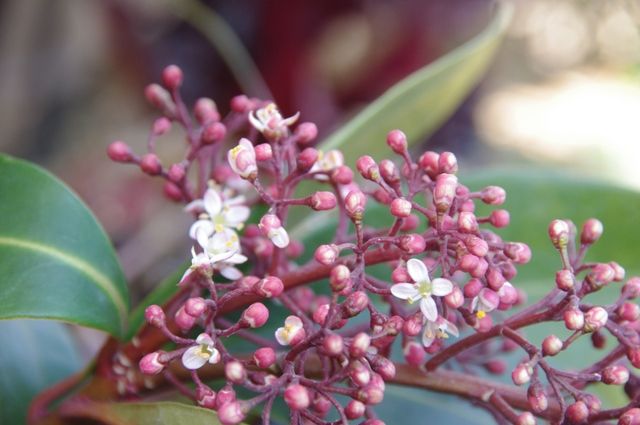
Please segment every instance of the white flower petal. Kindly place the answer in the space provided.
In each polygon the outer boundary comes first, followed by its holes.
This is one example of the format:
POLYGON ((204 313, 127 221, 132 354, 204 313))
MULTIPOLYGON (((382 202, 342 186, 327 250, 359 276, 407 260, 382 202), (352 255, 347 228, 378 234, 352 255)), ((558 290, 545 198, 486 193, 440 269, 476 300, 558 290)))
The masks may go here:
POLYGON ((250 210, 247 206, 239 205, 237 206, 233 206, 227 209, 223 214, 225 223, 230 226, 234 227, 245 222, 249 218, 250 214, 250 210))
POLYGON ((451 293, 453 289, 453 284, 447 279, 441 278, 437 278, 432 281, 432 293, 437 296, 445 296, 451 293))
POLYGON ((423 346, 428 347, 432 345, 435 340, 436 336, 436 330, 434 327, 433 322, 428 321, 424 329, 422 336, 422 342, 423 346))
POLYGON ((218 192, 214 189, 209 189, 205 192, 204 199, 204 206, 207 212, 210 216, 214 216, 219 214, 222 209, 222 200, 218 192))
POLYGON ((202 212, 205 210, 204 203, 202 199, 196 199, 188 204, 184 207, 184 211, 192 213, 197 212, 202 212))
POLYGON ((479 298, 478 296, 477 296, 473 298, 471 304, 471 310, 476 310, 477 306, 478 306, 479 298))
POLYGON ((420 308, 423 314, 427 320, 431 321, 435 321, 438 316, 437 307, 435 302, 431 296, 426 296, 421 299, 420 304, 420 308))
POLYGON ((198 346, 193 346, 187 349, 183 354, 181 359, 183 364, 187 369, 194 370, 199 368, 203 366, 208 360, 199 355, 200 349, 202 347, 198 346))
POLYGON ((201 230, 209 234, 209 235, 213 234, 214 230, 214 225, 210 220, 206 219, 199 219, 192 224, 189 230, 189 236, 196 241, 197 237, 197 233, 201 230))
POLYGON ((275 337, 277 341, 279 344, 284 346, 289 344, 288 333, 285 329, 284 327, 281 327, 277 329, 275 333, 275 337))
POLYGON ((248 139, 244 138, 243 138, 239 141, 239 145, 240 145, 246 149, 255 156, 255 150, 253 144, 248 139))
POLYGON ((200 333, 196 339, 196 342, 199 344, 212 345, 213 343, 213 341, 211 337, 206 333, 200 333))
POLYGON ((252 126, 261 132, 265 129, 265 127, 261 121, 257 118, 254 115, 254 111, 251 111, 248 116, 248 118, 252 126))
POLYGON ((220 270, 220 273, 226 278, 230 280, 236 280, 240 279, 243 275, 241 271, 238 269, 234 267, 228 266, 230 267, 225 267, 220 270))
POLYGON ((303 323, 301 319, 299 317, 292 315, 291 315, 286 318, 285 322, 285 326, 291 327, 293 329, 298 329, 303 327, 303 323))
POLYGON ((445 327, 445 331, 452 335, 456 337, 459 337, 459 331, 456 325, 455 325, 451 322, 450 322, 445 319, 443 319, 445 323, 446 329, 445 327))
POLYGON ((423 281, 429 282, 430 280, 427 268, 423 261, 413 258, 407 261, 407 270, 411 278, 416 282, 425 282, 423 281))
POLYGON ((236 253, 233 251, 224 251, 226 252, 222 252, 215 254, 210 255, 210 259, 211 263, 218 263, 226 261, 233 257, 236 253))
POLYGON ((418 296, 419 292, 415 284, 405 283, 399 283, 391 286, 390 290, 393 295, 398 298, 406 300, 408 299, 412 299, 417 296, 418 296))
POLYGON ((209 349, 211 352, 211 356, 208 361, 208 363, 213 364, 215 364, 219 362, 221 358, 220 352, 215 348, 210 346, 209 349))
POLYGON ((284 248, 288 246, 290 241, 287 231, 283 227, 279 227, 270 234, 270 238, 272 242, 275 246, 280 248, 284 248))

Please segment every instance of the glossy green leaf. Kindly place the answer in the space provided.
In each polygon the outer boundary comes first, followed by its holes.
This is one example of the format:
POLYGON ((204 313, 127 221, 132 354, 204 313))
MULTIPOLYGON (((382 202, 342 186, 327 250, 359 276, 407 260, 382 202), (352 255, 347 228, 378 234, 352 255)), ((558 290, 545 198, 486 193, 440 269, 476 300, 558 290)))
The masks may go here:
POLYGON ((373 156, 387 154, 387 148, 384 140, 386 133, 395 128, 400 128, 405 132, 410 142, 421 141, 436 130, 455 110, 477 83, 486 70, 496 52, 512 14, 512 5, 501 1, 492 20, 480 34, 432 63, 415 72, 392 87, 380 97, 326 139, 320 146, 324 150, 339 148, 343 151, 348 164, 352 164, 358 156, 364 154, 363 147, 366 146, 366 153, 373 156))
POLYGON ((41 391, 73 373, 78 371, 82 365, 76 346, 66 325, 58 322, 39 320, 21 319, 0 321, 0 336, 2 340, 2 347, 0 353, 0 424, 20 424, 24 423, 28 406, 34 396, 41 391))
POLYGON ((123 334, 128 306, 128 293, 124 277, 115 254, 106 235, 90 211, 74 193, 59 180, 39 167, 17 159, 2 155, 0 159, 0 256, 0 292, 0 320, 24 317, 61 320, 106 331, 116 336, 123 334))
POLYGON ((80 417, 87 419, 91 418, 107 425, 173 425, 178 424, 201 425, 216 425, 220 424, 216 414, 210 410, 175 402, 156 402, 154 403, 92 403, 85 408, 81 406, 78 411, 80 417))

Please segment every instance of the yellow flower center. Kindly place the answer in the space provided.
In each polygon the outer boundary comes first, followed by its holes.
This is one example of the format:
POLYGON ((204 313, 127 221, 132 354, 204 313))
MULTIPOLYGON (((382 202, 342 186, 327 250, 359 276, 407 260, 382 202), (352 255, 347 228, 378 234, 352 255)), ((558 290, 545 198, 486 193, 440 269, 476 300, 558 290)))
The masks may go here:
POLYGON ((486 312, 481 310, 479 310, 478 312, 477 310, 476 317, 479 319, 481 319, 485 317, 486 316, 486 312))

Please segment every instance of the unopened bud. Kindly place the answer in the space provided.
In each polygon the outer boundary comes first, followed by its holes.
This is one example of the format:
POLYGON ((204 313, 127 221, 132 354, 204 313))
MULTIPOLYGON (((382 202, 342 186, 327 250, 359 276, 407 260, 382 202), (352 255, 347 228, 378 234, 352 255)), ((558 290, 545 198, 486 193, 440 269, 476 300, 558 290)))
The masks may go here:
POLYGON ((603 232, 603 224, 598 220, 594 218, 590 218, 583 225, 581 235, 581 243, 588 245, 595 243, 601 236, 603 232))
POLYGON ((380 177, 379 167, 373 158, 369 156, 365 155, 360 157, 356 162, 356 167, 358 171, 364 178, 368 180, 377 181, 380 177))
POLYGON ((587 276, 587 280, 590 286, 590 289, 594 291, 599 289, 603 287, 612 282, 615 276, 615 271, 609 264, 599 263, 593 267, 591 271, 587 276))
POLYGON ((327 266, 331 265, 335 262, 339 255, 339 251, 338 247, 334 244, 328 245, 320 245, 316 250, 314 254, 315 260, 322 264, 327 266))
POLYGON ((195 324, 197 318, 193 316, 188 314, 182 306, 176 313, 174 317, 175 324, 183 331, 187 331, 191 329, 195 324))
POLYGON ((566 328, 570 330, 581 330, 584 326, 584 315, 579 309, 575 308, 569 308, 564 312, 563 317, 565 324, 566 328))
POLYGON ((538 381, 529 386, 527 394, 529 405, 534 412, 539 413, 544 412, 548 407, 548 399, 542 386, 538 381))
POLYGON ((154 175, 159 175, 162 171, 162 166, 159 159, 157 155, 152 153, 148 153, 143 156, 140 161, 140 167, 145 174, 154 175))
POLYGON ((638 304, 630 302, 624 302, 618 309, 618 316, 623 320, 630 322, 636 321, 640 316, 640 307, 638 304))
POLYGON ((494 227, 499 228, 503 228, 508 226, 510 222, 510 216, 509 211, 502 209, 492 211, 489 217, 489 221, 494 227))
POLYGON ((335 168, 331 173, 331 181, 337 184, 343 185, 347 185, 353 182, 353 171, 348 167, 343 165, 335 168))
POLYGON ((619 282, 623 280, 626 274, 626 273, 625 269, 616 262, 612 261, 607 264, 614 270, 614 276, 613 280, 617 282, 619 282))
POLYGON ((501 187, 497 186, 488 186, 481 191, 481 200, 485 203, 491 205, 500 205, 504 203, 506 199, 506 194, 505 190, 501 187))
POLYGON ((569 240, 569 234, 570 228, 568 223, 564 220, 555 219, 551 222, 549 226, 548 231, 550 239, 555 248, 560 250, 564 249, 567 245, 569 240))
POLYGON ((473 212, 460 212, 458 216, 458 227, 461 232, 466 233, 475 233, 478 229, 478 225, 476 217, 473 212))
POLYGON ((450 308, 455 309, 461 307, 464 303, 464 296, 461 289, 458 286, 454 286, 451 292, 444 297, 445 304, 450 308))
POLYGON ((558 288, 563 291, 567 291, 571 290, 574 286, 574 282, 575 278, 573 273, 570 270, 564 269, 557 271, 556 274, 555 281, 558 288))
POLYGON ((178 66, 174 65, 169 65, 163 70, 162 75, 162 81, 165 86, 170 90, 174 90, 181 86, 183 79, 183 72, 178 66))
POLYGON ((228 381, 234 383, 239 384, 244 382, 247 376, 246 371, 243 365, 238 361, 234 360, 229 362, 225 366, 225 375, 228 381))
POLYGON ((394 153, 401 155, 407 151, 407 139, 405 134, 400 130, 396 129, 389 132, 387 136, 387 143, 394 153))
POLYGON ((264 369, 268 368, 274 364, 276 360, 276 356, 275 352, 272 348, 268 347, 264 347, 258 349, 254 352, 253 359, 257 366, 264 369))
POLYGON ((317 161, 319 156, 319 152, 314 148, 308 147, 301 152, 298 156, 297 161, 297 166, 298 170, 304 173, 309 171, 317 161))
POLYGON ((340 335, 336 334, 328 334, 323 340, 323 349, 326 354, 334 357, 342 354, 344 346, 343 339, 340 335))
POLYGON ((232 98, 230 102, 230 106, 233 111, 240 113, 247 112, 249 108, 253 107, 251 100, 245 95, 239 95, 232 98))
POLYGON ((337 265, 332 268, 330 274, 329 280, 332 291, 339 292, 343 290, 347 287, 350 282, 350 278, 351 274, 349 268, 344 265, 337 265))
POLYGON ((528 263, 531 259, 531 250, 527 244, 521 243, 505 243, 504 253, 517 264, 524 264, 528 263))
POLYGON ((318 191, 313 194, 309 199, 308 205, 313 209, 317 211, 330 210, 336 207, 337 201, 335 196, 332 192, 324 191, 318 191))
POLYGON ((381 175, 384 181, 391 185, 399 184, 400 178, 395 165, 391 160, 386 159, 381 161, 379 167, 381 175))
POLYGON ((426 242, 422 236, 418 234, 408 234, 400 237, 399 245, 401 249, 405 251, 410 254, 416 254, 424 252, 426 246, 426 242))
POLYGON ((625 366, 621 365, 611 365, 602 370, 602 382, 609 385, 622 385, 626 384, 630 377, 629 370, 625 366))
POLYGON ((361 402, 357 400, 351 400, 345 408, 345 416, 350 420, 356 419, 363 416, 367 407, 361 402))
POLYGON ((353 317, 357 315, 361 312, 367 307, 369 303, 369 299, 365 292, 361 291, 356 291, 349 295, 343 304, 342 308, 344 316, 349 317, 353 317))
POLYGON ((160 117, 154 121, 154 123, 152 127, 152 133, 157 136, 159 136, 163 135, 168 132, 171 128, 171 121, 165 117, 160 117))
POLYGON ((254 285, 253 289, 256 294, 267 298, 271 298, 279 296, 284 290, 284 285, 281 279, 277 277, 273 276, 267 276, 254 285))
POLYGON ((258 328, 263 326, 267 321, 269 317, 269 311, 265 305, 261 303, 257 302, 252 304, 246 309, 244 311, 239 322, 242 326, 254 328, 258 328))
POLYGON ((637 298, 640 294, 640 277, 631 277, 625 284, 622 289, 622 292, 631 298, 637 298))
POLYGON ((521 363, 515 367, 512 373, 512 378, 513 382, 517 385, 521 385, 525 384, 529 382, 533 373, 532 367, 527 363, 521 363))
POLYGON ((205 408, 214 409, 216 405, 216 393, 212 389, 204 385, 202 385, 196 388, 196 400, 199 405, 205 408))
POLYGON ((354 358, 359 358, 365 355, 370 345, 371 340, 369 335, 363 332, 361 332, 355 335, 349 348, 349 355, 354 358))
POLYGON ((391 214, 398 218, 404 218, 409 216, 411 212, 412 208, 411 202, 403 198, 396 198, 391 202, 390 209, 391 214))
POLYGON ((358 391, 357 396, 358 400, 368 405, 373 405, 378 404, 383 401, 384 395, 384 391, 380 388, 374 385, 368 385, 358 391))
POLYGON ((107 153, 110 159, 116 162, 124 162, 122 163, 130 162, 133 158, 133 154, 131 149, 125 142, 121 141, 114 141, 108 146, 107 153))
POLYGON ((457 173, 458 169, 458 165, 457 160, 455 156, 452 152, 444 152, 439 155, 438 162, 438 168, 440 173, 453 174, 457 173))
POLYGON ((627 357, 632 365, 636 368, 640 369, 640 347, 631 347, 627 349, 627 354, 626 352, 627 357))
POLYGON ((583 330, 586 332, 591 332, 596 331, 605 326, 608 319, 608 314, 606 310, 601 307, 597 306, 588 310, 584 315, 584 325, 583 330))
POLYGON ((271 160, 273 157, 273 153, 271 145, 267 143, 263 143, 256 146, 255 147, 256 160, 258 161, 262 161, 262 162, 271 160))
POLYGON ((458 180, 456 176, 452 174, 439 174, 436 180, 436 184, 433 191, 433 199, 438 213, 445 213, 450 207, 455 197, 458 180))
POLYGON ((164 370, 165 364, 159 361, 159 357, 162 352, 153 352, 146 355, 140 360, 139 365, 140 370, 143 374, 150 375, 154 375, 159 373, 164 370))
POLYGON ((185 303, 184 308, 186 313, 192 316, 197 318, 201 316, 207 309, 207 305, 204 299, 200 297, 189 298, 185 303))
POLYGON ((220 120, 220 115, 218 111, 215 103, 212 99, 208 98, 199 98, 196 102, 194 108, 194 114, 197 121, 202 125, 211 122, 220 120))
POLYGON ((234 425, 238 424, 245 418, 246 414, 244 411, 243 407, 240 403, 236 401, 232 401, 219 407, 217 413, 218 418, 222 425, 234 425))
POLYGON ((617 425, 640 425, 640 408, 632 408, 628 410, 621 415, 617 425))
POLYGON ((168 172, 168 176, 171 181, 175 183, 180 183, 184 178, 186 173, 184 165, 180 164, 172 164, 169 169, 168 172))
POLYGON ((549 335, 543 340, 542 347, 543 354, 546 356, 554 356, 560 352, 563 347, 563 343, 561 339, 554 335, 549 335))
POLYGON ((588 419, 589 413, 588 408, 585 403, 581 401, 577 401, 567 407, 566 411, 565 416, 568 422, 576 425, 584 423, 588 419))
POLYGON ((163 310, 160 306, 156 305, 149 305, 145 310, 145 319, 150 325, 158 327, 164 325, 166 319, 165 314, 163 310))
POLYGON ((516 425, 534 425, 536 424, 535 417, 531 412, 524 412, 517 416, 516 425))
POLYGON ((431 151, 427 151, 420 156, 419 160, 419 164, 423 171, 433 180, 434 180, 439 173, 439 154, 435 152, 431 151))
POLYGON ((294 135, 298 143, 302 144, 306 144, 311 142, 317 138, 318 130, 316 124, 309 122, 305 122, 300 124, 299 124, 295 131, 294 130, 294 135))
POLYGON ((351 218, 356 221, 361 221, 365 209, 366 203, 366 197, 364 193, 359 190, 354 190, 349 192, 345 198, 345 208, 347 215, 351 218))
POLYGON ((482 257, 486 256, 489 250, 489 247, 486 241, 476 236, 468 236, 466 239, 465 244, 470 253, 478 257, 482 257))

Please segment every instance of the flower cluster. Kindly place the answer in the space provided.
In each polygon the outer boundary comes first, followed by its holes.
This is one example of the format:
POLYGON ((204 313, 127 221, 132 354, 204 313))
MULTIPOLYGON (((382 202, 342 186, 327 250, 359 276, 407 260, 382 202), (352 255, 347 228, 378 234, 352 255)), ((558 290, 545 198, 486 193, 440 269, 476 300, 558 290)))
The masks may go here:
POLYGON ((184 202, 195 221, 187 233, 193 241, 191 266, 180 280, 177 294, 164 306, 148 306, 145 319, 162 337, 135 342, 144 351, 139 358, 139 371, 156 379, 129 385, 124 393, 141 394, 168 381, 201 405, 216 411, 222 424, 239 424, 247 415, 261 414, 263 423, 268 425, 275 399, 281 396, 290 410, 291 423, 345 424, 354 419, 365 425, 381 425, 373 407, 383 401, 386 383, 407 384, 457 394, 490 411, 501 423, 534 424, 537 416, 558 424, 602 423, 615 418, 621 424, 640 424, 640 386, 623 359, 640 368, 639 307, 631 300, 640 294, 640 278, 630 278, 622 287, 620 296, 612 304, 597 305, 584 300, 588 295, 625 278, 623 268, 616 263, 585 263, 586 250, 602 235, 603 227, 599 220, 587 220, 579 234, 570 220, 556 220, 549 226, 549 236, 563 263, 544 299, 511 313, 506 313, 524 304, 525 294, 517 288, 517 267, 532 259, 527 244, 505 241, 491 229, 509 225, 509 212, 498 208, 484 216, 476 212, 477 203, 498 207, 505 202, 506 192, 496 185, 474 190, 458 182, 458 163, 453 153, 424 152, 415 159, 408 150, 406 136, 398 129, 387 134, 387 143, 396 158, 378 161, 363 155, 351 169, 338 149, 324 152, 313 146, 318 131, 313 123, 298 123, 299 113, 285 118, 274 103, 240 96, 232 100, 230 113, 223 119, 212 99, 198 99, 190 115, 179 94, 183 74, 172 65, 163 71, 163 85, 150 85, 145 96, 163 115, 153 126, 147 155, 137 156, 122 142, 113 142, 108 151, 113 160, 137 164, 146 173, 165 179, 164 193, 172 200, 184 202), (572 347, 575 341, 588 334, 596 347, 601 346, 606 331, 616 339, 618 345, 598 362, 580 371, 567 371, 554 367, 548 359, 572 347), (174 121, 187 131, 187 148, 182 162, 165 167, 154 152, 154 142, 174 121), (323 243, 310 247, 311 240, 297 240, 286 229, 291 218, 305 212, 333 210, 334 216, 318 215, 316 225, 325 229, 323 243), (606 410, 588 389, 593 382, 625 386, 632 399, 627 406, 606 410), (496 356, 519 347, 526 356, 511 372, 515 386, 527 386, 526 393, 486 379, 486 372, 504 373, 507 365, 496 356), (550 334, 540 343, 531 342, 521 329, 543 322, 557 322, 571 332, 564 338, 550 334), (254 344, 254 350, 239 352, 232 348, 232 336, 254 344), (238 399, 235 390, 242 387, 256 395, 246 399, 238 399), (402 350, 406 364, 390 360, 395 350, 402 350), (225 384, 214 390, 210 381, 223 376, 225 384), (195 392, 182 383, 186 380, 194 381, 195 392))

